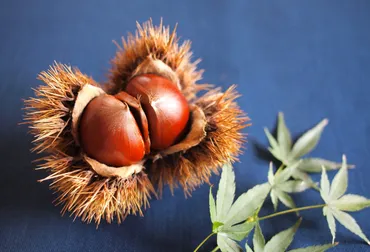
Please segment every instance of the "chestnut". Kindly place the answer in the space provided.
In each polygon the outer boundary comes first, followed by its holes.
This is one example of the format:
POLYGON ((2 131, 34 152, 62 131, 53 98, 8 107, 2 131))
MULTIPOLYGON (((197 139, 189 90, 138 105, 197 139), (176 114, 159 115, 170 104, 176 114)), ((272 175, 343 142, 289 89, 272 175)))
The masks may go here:
POLYGON ((103 164, 115 167, 128 166, 139 162, 152 150, 161 151, 175 144, 184 137, 190 113, 188 103, 175 83, 168 79, 158 75, 150 74, 142 74, 131 79, 128 83, 126 90, 113 95, 103 94, 94 98, 88 103, 81 116, 79 127, 81 145, 84 152, 90 157, 103 164))
POLYGON ((128 105, 111 95, 103 94, 91 100, 85 109, 81 117, 79 129, 80 135, 80 140, 83 150, 87 155, 104 164, 116 167, 127 166, 138 162, 145 156, 145 144, 139 127, 128 105))
POLYGON ((152 74, 142 74, 132 78, 128 83, 125 90, 127 93, 139 99, 142 105, 148 120, 149 133, 151 144, 151 149, 156 150, 162 150, 167 148, 179 141, 184 135, 189 118, 189 107, 186 99, 177 86, 177 85, 168 79, 158 75, 152 74))

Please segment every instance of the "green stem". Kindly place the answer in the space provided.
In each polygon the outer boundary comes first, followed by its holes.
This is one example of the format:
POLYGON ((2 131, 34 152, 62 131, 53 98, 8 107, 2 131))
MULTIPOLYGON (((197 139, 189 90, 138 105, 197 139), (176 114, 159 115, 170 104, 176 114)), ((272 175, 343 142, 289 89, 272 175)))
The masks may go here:
POLYGON ((321 205, 304 206, 306 207, 295 208, 279 212, 258 218, 258 220, 263 220, 275 217, 276 216, 282 215, 290 213, 299 211, 312 209, 325 207, 327 205, 325 204, 319 204, 321 205))
POLYGON ((215 252, 219 250, 219 247, 217 246, 218 247, 214 247, 216 248, 211 251, 211 252, 215 252))
POLYGON ((316 186, 312 186, 314 187, 310 187, 312 188, 318 192, 320 192, 320 188, 316 186))
POLYGON ((197 252, 207 240, 215 234, 216 233, 212 233, 206 237, 197 247, 194 251, 195 252, 197 252))
MULTIPOLYGON (((318 205, 314 205, 296 208, 290 209, 283 211, 275 213, 265 216, 258 218, 259 217, 255 218, 254 216, 253 220, 249 220, 252 221, 259 221, 269 219, 278 216, 282 215, 299 211, 307 210, 311 209, 322 208, 328 205, 324 204, 320 204, 318 205)), ((207 240, 211 237, 217 233, 211 233, 200 243, 194 251, 195 252, 197 252, 207 240)), ((211 252, 215 252, 219 249, 218 245, 216 248, 211 251, 211 252)))

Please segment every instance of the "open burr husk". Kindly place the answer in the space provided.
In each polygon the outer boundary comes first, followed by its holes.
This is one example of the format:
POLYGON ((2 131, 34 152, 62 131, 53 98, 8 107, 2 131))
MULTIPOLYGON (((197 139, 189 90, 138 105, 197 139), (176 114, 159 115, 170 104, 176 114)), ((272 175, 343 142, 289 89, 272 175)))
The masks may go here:
POLYGON ((161 22, 159 26, 154 26, 151 20, 138 26, 135 35, 129 34, 119 47, 113 60, 109 78, 103 87, 79 71, 68 66, 56 63, 48 71, 40 73, 39 77, 44 84, 35 89, 35 96, 25 101, 26 112, 25 121, 30 125, 31 131, 35 138, 33 151, 44 154, 39 160, 39 169, 45 169, 50 173, 43 181, 51 181, 50 187, 59 194, 55 204, 61 204, 63 213, 68 212, 86 222, 95 222, 98 226, 103 219, 110 223, 116 219, 119 224, 129 215, 143 215, 143 210, 149 206, 149 199, 153 196, 161 195, 163 188, 168 185, 172 191, 180 186, 186 195, 190 195, 193 190, 203 183, 209 183, 210 175, 218 173, 223 164, 237 161, 247 137, 242 131, 248 126, 249 119, 235 101, 240 96, 233 84, 225 92, 213 85, 200 83, 203 71, 197 69, 198 60, 192 61, 189 41, 180 44, 175 30, 171 32, 161 22), (190 109, 190 117, 186 133, 180 141, 164 150, 150 152, 139 163, 124 167, 110 167, 95 160, 85 153, 79 142, 79 119, 87 104, 98 95, 107 94, 113 95, 125 90, 128 81, 138 75, 146 73, 156 74, 171 80, 186 98, 190 109))

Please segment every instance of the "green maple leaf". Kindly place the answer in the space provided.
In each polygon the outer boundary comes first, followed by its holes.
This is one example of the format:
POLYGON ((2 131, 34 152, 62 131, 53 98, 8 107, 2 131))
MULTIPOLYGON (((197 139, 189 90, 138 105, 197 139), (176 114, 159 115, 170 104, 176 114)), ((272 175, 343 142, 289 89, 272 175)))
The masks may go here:
POLYGON ((240 248, 236 241, 240 241, 246 237, 253 229, 255 225, 255 222, 246 220, 254 218, 265 200, 271 188, 268 183, 257 185, 241 195, 234 202, 235 192, 235 175, 231 164, 226 164, 222 169, 221 177, 219 182, 216 200, 213 196, 211 187, 209 194, 209 203, 210 215, 213 227, 212 228, 212 232, 217 234, 217 243, 221 251, 239 251, 240 248))
POLYGON ((274 175, 273 172, 273 165, 271 162, 270 165, 268 175, 268 181, 271 187, 270 195, 275 211, 277 210, 278 202, 281 201, 286 207, 291 208, 295 208, 296 206, 294 202, 289 193, 294 193, 301 192, 309 188, 310 188, 311 184, 305 181, 301 180, 289 180, 294 174, 300 162, 294 164, 283 169, 279 169, 274 175))
POLYGON ((334 244, 336 231, 336 220, 349 230, 360 237, 370 245, 370 242, 359 226, 354 218, 349 215, 346 211, 358 211, 368 207, 370 207, 370 200, 362 196, 350 194, 345 194, 348 184, 348 170, 346 157, 343 155, 342 167, 334 177, 331 186, 327 175, 325 167, 322 168, 321 185, 320 193, 327 206, 323 207, 323 214, 326 216, 329 228, 333 238, 332 241, 334 244))

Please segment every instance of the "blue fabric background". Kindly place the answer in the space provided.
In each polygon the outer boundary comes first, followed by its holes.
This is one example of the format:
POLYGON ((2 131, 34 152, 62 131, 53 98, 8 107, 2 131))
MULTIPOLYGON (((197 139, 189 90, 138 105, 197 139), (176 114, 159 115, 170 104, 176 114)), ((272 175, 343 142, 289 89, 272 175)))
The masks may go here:
MULTIPOLYGON (((311 155, 339 161, 343 153, 347 154, 349 161, 358 167, 349 173, 349 192, 370 197, 370 115, 369 111, 370 103, 370 1, 350 1, 211 1, 149 1, 77 1, 15 0, 0 2, 0 154, 1 158, 0 193, 0 251, 191 251, 211 230, 208 212, 208 185, 203 185, 189 199, 185 199, 181 191, 177 190, 173 198, 167 189, 162 200, 153 201, 144 218, 130 216, 121 226, 102 224, 99 229, 68 216, 60 217, 60 207, 54 207, 52 201, 55 197, 46 184, 35 182, 46 175, 41 171, 34 171, 31 162, 36 156, 29 153, 32 139, 27 133, 27 127, 17 125, 22 119, 22 99, 33 95, 31 88, 40 84, 36 77, 39 72, 46 69, 54 60, 76 66, 99 81, 103 81, 116 48, 112 41, 134 31, 136 21, 142 22, 151 17, 157 24, 161 17, 172 27, 179 22, 178 33, 184 38, 192 40, 194 55, 203 59, 200 67, 205 69, 204 82, 214 83, 223 87, 236 83, 243 97, 239 99, 240 105, 251 117, 253 126, 248 128, 249 142, 240 163, 235 166, 238 195, 254 185, 265 181, 268 163, 260 157, 257 146, 268 144, 263 132, 264 125, 273 129, 278 111, 285 112, 287 122, 295 136, 327 116, 330 121, 319 146, 311 155)), ((331 242, 331 236, 320 209, 302 213, 304 219, 292 247, 297 247, 331 242)), ((331 251, 368 251, 369 247, 357 237, 338 225, 337 240, 342 244, 331 251)), ((296 218, 293 214, 263 223, 262 227, 267 237, 293 224, 296 218)), ((321 203, 317 192, 308 192, 294 198, 299 206, 321 203)), ((370 209, 352 215, 357 219, 365 233, 370 236, 370 209)), ((211 239, 202 250, 207 252, 215 246, 215 239, 211 239)), ((264 213, 271 211, 271 206, 266 206, 264 213)), ((215 176, 211 180, 216 183, 219 178, 215 176)))

